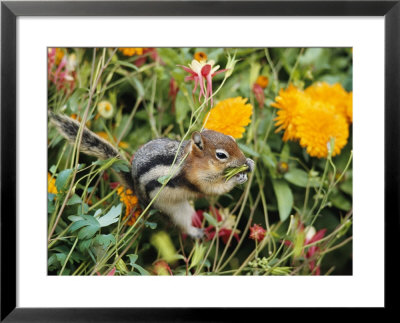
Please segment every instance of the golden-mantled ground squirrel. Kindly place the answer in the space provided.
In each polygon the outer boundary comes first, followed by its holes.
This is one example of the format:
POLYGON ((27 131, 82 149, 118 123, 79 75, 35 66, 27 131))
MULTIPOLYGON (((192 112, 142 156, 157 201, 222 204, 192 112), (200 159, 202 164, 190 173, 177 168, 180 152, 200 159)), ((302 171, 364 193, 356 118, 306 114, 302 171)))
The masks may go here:
MULTIPOLYGON (((186 233, 194 238, 200 238, 204 235, 202 230, 192 226, 192 216, 195 212, 189 201, 202 196, 213 195, 220 195, 228 192, 238 184, 242 184, 247 181, 247 172, 251 172, 254 168, 254 161, 245 157, 239 148, 234 138, 212 130, 204 130, 200 132, 194 132, 189 140, 183 142, 178 153, 179 141, 164 138, 152 140, 138 149, 133 158, 131 173, 120 173, 122 182, 134 191, 138 197, 141 204, 146 205, 154 198, 162 185, 158 179, 171 174, 171 169, 176 153, 177 157, 172 171, 173 175, 154 201, 153 207, 170 216, 175 223, 186 233), (247 171, 239 173, 227 181, 224 175, 226 168, 237 167, 248 165, 247 171), (187 155, 186 159, 181 163, 182 159, 187 155)), ((103 159, 119 156, 119 151, 108 142, 84 127, 80 149, 84 153, 103 159)), ((74 143, 80 124, 76 121, 64 115, 60 115, 49 112, 50 119, 62 135, 70 141, 74 143)))

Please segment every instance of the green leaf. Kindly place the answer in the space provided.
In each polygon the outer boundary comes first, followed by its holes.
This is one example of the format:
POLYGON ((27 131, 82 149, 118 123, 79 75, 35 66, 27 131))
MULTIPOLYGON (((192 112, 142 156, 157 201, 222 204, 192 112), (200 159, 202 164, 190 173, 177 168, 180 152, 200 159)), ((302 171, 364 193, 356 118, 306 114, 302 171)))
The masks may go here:
POLYGON ((67 183, 68 179, 70 176, 72 172, 72 169, 65 169, 58 174, 55 184, 58 192, 61 192, 64 187, 67 183))
POLYGON ((181 58, 174 49, 170 48, 157 48, 157 53, 161 56, 162 60, 166 63, 167 66, 174 66, 178 64, 186 65, 182 60, 181 58))
POLYGON ((290 214, 291 211, 293 206, 293 195, 291 190, 287 182, 281 179, 272 179, 273 188, 277 199, 279 213, 280 219, 282 222, 286 220, 290 214))
POLYGON ((169 180, 170 176, 171 175, 165 175, 160 177, 156 180, 159 182, 159 183, 163 185, 163 184, 169 180))
POLYGON ((332 205, 339 209, 346 211, 350 211, 351 207, 352 209, 352 204, 343 194, 338 191, 334 191, 336 192, 332 192, 329 197, 329 201, 333 204, 332 205))
POLYGON ((115 244, 115 238, 113 234, 99 234, 93 239, 93 243, 101 245, 105 248, 112 244, 115 244))
POLYGON ((82 201, 80 197, 78 195, 74 194, 68 201, 66 205, 73 205, 82 203, 82 201))
POLYGON ((86 251, 87 250, 88 250, 91 245, 93 240, 91 239, 87 239, 89 240, 84 240, 79 243, 79 250, 82 252, 86 251))
POLYGON ((314 187, 319 185, 318 179, 314 177, 309 177, 309 174, 303 170, 295 168, 290 168, 288 172, 284 174, 284 178, 290 183, 300 187, 305 187, 309 186, 310 187, 314 187))
POLYGON ((202 261, 205 254, 207 248, 201 244, 200 244, 196 242, 195 249, 192 259, 189 269, 190 269, 200 264, 201 260, 202 261))
POLYGON ((100 228, 101 227, 99 221, 94 218, 94 217, 87 215, 82 215, 83 220, 79 220, 73 223, 70 228, 70 232, 73 232, 79 230, 77 229, 81 229, 78 234, 78 238, 81 239, 88 239, 92 237, 100 228))
POLYGON ((49 214, 53 212, 54 212, 55 208, 54 203, 53 205, 52 201, 48 200, 48 205, 47 210, 49 214))
POLYGON ((126 160, 119 159, 115 161, 111 167, 111 168, 117 172, 130 172, 130 168, 128 162, 124 161, 126 160))
POLYGON ((68 219, 73 222, 80 221, 78 220, 83 220, 85 219, 81 216, 77 216, 73 215, 72 216, 68 216, 68 219))
POLYGON ((128 82, 135 88, 139 97, 144 97, 145 91, 143 85, 136 77, 131 77, 133 78, 128 78, 128 82))
POLYGON ((144 268, 139 265, 135 264, 131 265, 136 269, 138 270, 141 275, 150 275, 150 273, 144 269, 144 268))
POLYGON ((349 172, 350 174, 348 177, 346 173, 345 180, 341 183, 339 184, 339 188, 345 193, 352 195, 353 191, 352 192, 353 185, 352 176, 351 172, 349 172))
POLYGON ((145 226, 153 230, 157 228, 157 223, 148 221, 146 221, 145 224, 145 226))
POLYGON ((88 225, 87 221, 83 220, 80 220, 76 221, 72 224, 70 228, 70 232, 73 232, 87 225, 88 225))
POLYGON ((295 257, 299 257, 302 253, 305 240, 305 233, 306 232, 302 231, 296 234, 294 241, 294 248, 293 246, 294 255, 295 257))
POLYGON ((70 111, 75 113, 78 112, 78 106, 80 102, 84 96, 88 91, 87 89, 81 88, 77 88, 69 98, 67 102, 67 106, 70 111))
POLYGON ((53 175, 55 174, 57 169, 56 165, 52 165, 49 170, 53 175))
POLYGON ((190 111, 190 107, 184 94, 183 95, 183 91, 179 91, 176 97, 175 106, 176 115, 176 119, 177 123, 181 123, 182 122, 186 119, 189 111, 190 111))
POLYGON ((204 212, 203 215, 206 219, 209 224, 215 227, 219 226, 217 221, 213 216, 206 212, 204 212))
POLYGON ((123 61, 119 60, 115 63, 129 68, 130 68, 136 71, 137 71, 140 69, 135 65, 126 61, 123 61))
POLYGON ((66 254, 62 253, 59 253, 55 254, 56 258, 61 265, 62 266, 63 266, 66 260, 67 256, 66 254))
POLYGON ((271 173, 275 173, 277 162, 276 158, 272 151, 270 146, 264 142, 260 140, 259 142, 260 146, 262 149, 262 153, 261 158, 263 162, 269 169, 271 173))
POLYGON ((241 143, 238 143, 239 148, 246 154, 250 155, 254 157, 260 157, 260 154, 255 151, 249 147, 241 143))
POLYGON ((134 254, 130 254, 126 256, 128 257, 130 261, 130 265, 133 266, 138 258, 138 255, 134 254))
POLYGON ((89 225, 80 230, 78 234, 78 238, 83 240, 84 239, 88 239, 93 237, 95 233, 99 230, 99 227, 93 225, 89 225))
POLYGON ((101 227, 105 227, 118 221, 122 210, 122 203, 121 203, 117 206, 113 206, 108 213, 103 216, 98 218, 97 220, 101 227))
POLYGON ((288 162, 290 154, 290 147, 288 143, 285 143, 282 149, 280 156, 280 161, 284 162, 288 162))
POLYGON ((172 241, 171 240, 170 236, 165 232, 163 230, 152 235, 150 239, 151 244, 156 248, 161 255, 161 257, 167 261, 169 263, 175 262, 176 258, 176 251, 172 241))

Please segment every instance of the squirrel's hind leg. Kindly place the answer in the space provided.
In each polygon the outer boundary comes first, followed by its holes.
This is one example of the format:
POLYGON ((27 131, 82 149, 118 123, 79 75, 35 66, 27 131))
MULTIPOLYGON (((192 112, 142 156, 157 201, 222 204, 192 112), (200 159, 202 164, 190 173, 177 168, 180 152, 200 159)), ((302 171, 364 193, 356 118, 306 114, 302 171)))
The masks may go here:
POLYGON ((170 216, 174 222, 183 232, 187 234, 194 239, 200 238, 199 239, 203 238, 204 234, 203 229, 194 227, 192 224, 192 217, 195 213, 194 209, 187 200, 178 203, 170 204, 163 204, 163 206, 158 208, 163 212, 170 216))

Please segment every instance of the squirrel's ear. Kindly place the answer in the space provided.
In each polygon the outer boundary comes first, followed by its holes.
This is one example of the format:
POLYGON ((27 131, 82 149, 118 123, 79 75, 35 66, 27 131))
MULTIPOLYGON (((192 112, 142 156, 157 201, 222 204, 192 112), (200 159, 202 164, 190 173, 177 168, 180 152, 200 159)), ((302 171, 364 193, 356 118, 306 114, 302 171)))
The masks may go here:
POLYGON ((196 131, 196 132, 193 133, 191 138, 192 138, 193 143, 201 150, 203 150, 204 147, 202 138, 200 133, 196 131))

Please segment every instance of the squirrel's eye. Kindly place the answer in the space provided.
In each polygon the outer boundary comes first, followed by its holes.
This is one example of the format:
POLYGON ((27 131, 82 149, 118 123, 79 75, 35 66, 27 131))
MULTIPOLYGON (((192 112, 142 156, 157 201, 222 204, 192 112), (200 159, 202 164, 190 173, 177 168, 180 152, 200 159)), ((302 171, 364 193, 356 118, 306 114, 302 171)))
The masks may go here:
POLYGON ((228 158, 228 154, 224 151, 220 150, 217 150, 216 153, 216 157, 221 160, 227 159, 228 158))

